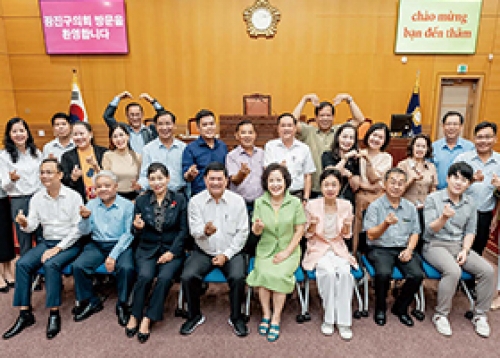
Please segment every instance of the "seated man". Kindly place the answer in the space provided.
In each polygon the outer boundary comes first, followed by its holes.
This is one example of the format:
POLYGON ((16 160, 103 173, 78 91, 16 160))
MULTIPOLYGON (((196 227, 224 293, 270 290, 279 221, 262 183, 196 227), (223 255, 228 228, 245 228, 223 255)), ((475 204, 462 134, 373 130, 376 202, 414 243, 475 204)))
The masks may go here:
POLYGON ((228 322, 233 328, 236 336, 246 336, 248 332, 246 324, 241 313, 241 306, 244 299, 244 293, 246 273, 245 261, 241 251, 248 237, 249 226, 245 203, 242 197, 226 189, 228 179, 227 172, 223 164, 218 162, 208 164, 204 173, 205 184, 207 188, 192 198, 188 205, 188 219, 190 232, 195 240, 195 247, 185 264, 181 277, 182 290, 185 294, 188 306, 188 320, 181 326, 180 333, 184 335, 191 334, 197 326, 203 323, 205 319, 200 310, 200 299, 203 278, 215 267, 219 267, 227 279, 230 289, 230 298, 231 314, 228 322))
POLYGON ((452 331, 447 317, 451 309, 453 297, 461 275, 462 268, 476 277, 477 281, 477 299, 474 315, 472 322, 478 335, 487 338, 490 334, 490 329, 486 315, 494 295, 495 273, 491 265, 471 248, 475 239, 477 216, 477 210, 472 198, 464 193, 472 181, 474 173, 472 167, 464 162, 457 162, 450 166, 447 176, 447 187, 431 194, 426 199, 424 209, 425 229, 423 237, 426 243, 423 249, 423 257, 442 274, 438 287, 436 312, 432 320, 438 332, 446 336, 450 336, 452 331))
POLYGON ((416 208, 412 203, 402 197, 407 179, 405 172, 398 168, 392 168, 385 173, 385 194, 370 204, 366 212, 364 220, 364 229, 367 233, 369 251, 366 257, 374 264, 375 274, 375 283, 376 305, 374 320, 379 325, 384 325, 386 321, 386 298, 390 283, 394 266, 400 270, 405 278, 405 282, 402 287, 399 295, 396 299, 391 310, 393 314, 399 317, 400 322, 408 326, 413 326, 413 320, 408 314, 408 308, 423 279, 423 273, 418 259, 414 257, 413 252, 417 244, 420 231, 418 216, 416 208))
POLYGON ((8 339, 18 334, 25 328, 34 324, 35 320, 31 307, 31 292, 32 278, 39 268, 43 266, 45 273, 46 299, 46 307, 51 309, 46 331, 47 339, 52 339, 60 332, 61 324, 59 309, 61 302, 62 279, 61 272, 65 266, 72 262, 77 256, 80 248, 75 244, 81 236, 78 226, 80 220, 79 209, 83 202, 79 194, 61 184, 63 173, 60 165, 55 158, 48 158, 43 160, 40 169, 40 179, 45 188, 37 192, 30 201, 28 218, 20 211, 15 219, 24 232, 34 232, 40 224, 43 230, 43 237, 36 247, 31 249, 16 262, 16 280, 13 306, 20 307, 20 314, 14 325, 3 335, 3 339, 8 339))
POLYGON ((73 264, 76 300, 80 303, 75 312, 74 321, 81 321, 100 311, 103 307, 100 299, 93 292, 92 275, 99 266, 104 262, 107 271, 116 273, 118 292, 118 298, 116 309, 119 324, 125 327, 129 318, 129 307, 127 303, 132 288, 135 274, 132 250, 129 246, 133 239, 131 231, 133 218, 134 206, 132 202, 117 195, 117 178, 112 172, 104 170, 99 172, 95 177, 96 192, 98 197, 88 202, 86 207, 81 207, 80 214, 83 219, 80 223, 80 230, 85 234, 91 234, 92 240, 84 247, 82 252, 73 264))

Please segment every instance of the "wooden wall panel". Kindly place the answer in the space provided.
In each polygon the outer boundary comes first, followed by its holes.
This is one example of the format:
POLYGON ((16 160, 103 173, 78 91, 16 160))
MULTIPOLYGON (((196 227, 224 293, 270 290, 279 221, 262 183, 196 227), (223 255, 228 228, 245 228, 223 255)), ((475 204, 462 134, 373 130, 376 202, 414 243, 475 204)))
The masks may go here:
POLYGON ((4 54, 0 54, 0 90, 8 90, 12 91, 13 89, 11 78, 11 74, 8 55, 4 54))
POLYGON ((7 54, 8 51, 7 46, 6 34, 4 26, 4 20, 1 14, 0 16, 0 54, 7 54))
MULTIPOLYGON (((31 121, 46 121, 54 111, 68 108, 72 68, 78 69, 81 88, 91 123, 100 123, 103 109, 114 95, 127 89, 135 96, 147 91, 178 116, 181 126, 201 108, 209 108, 218 114, 242 113, 242 95, 257 92, 272 94, 273 112, 291 111, 304 93, 315 92, 322 98, 330 100, 339 92, 350 92, 367 117, 389 122, 391 113, 404 113, 413 88, 416 70, 421 72, 421 98, 424 126, 432 127, 436 97, 437 76, 441 73, 455 74, 458 63, 468 63, 470 73, 485 75, 484 98, 481 114, 498 113, 493 100, 486 100, 492 90, 500 90, 500 64, 500 31, 499 0, 484 0, 477 56, 408 56, 408 64, 401 64, 401 56, 393 53, 398 0, 359 0, 350 2, 338 0, 271 0, 283 14, 274 39, 248 38, 241 12, 254 0, 211 1, 191 0, 126 0, 130 51, 128 55, 106 56, 49 56, 45 54, 37 0, 0 0, 4 11, 4 22, 17 110, 31 121), (487 53, 495 53, 493 62, 487 61, 487 53)), ((346 105, 337 108, 337 117, 340 122, 350 116, 346 105)), ((313 114, 313 109, 309 105, 304 113, 310 118, 313 114)), ((124 120, 122 104, 116 116, 124 120)), ((145 104, 147 117, 155 113, 145 104)), ((0 31, 0 54, 2 48, 0 31)))

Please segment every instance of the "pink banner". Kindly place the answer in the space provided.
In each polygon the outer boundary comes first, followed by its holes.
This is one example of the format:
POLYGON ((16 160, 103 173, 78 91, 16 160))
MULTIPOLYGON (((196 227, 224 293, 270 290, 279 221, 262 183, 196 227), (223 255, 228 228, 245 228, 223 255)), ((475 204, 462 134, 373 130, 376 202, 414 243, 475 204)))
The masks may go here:
POLYGON ((123 54, 128 53, 128 48, 125 7, 124 0, 40 0, 40 7, 44 32, 46 50, 47 54, 123 54))

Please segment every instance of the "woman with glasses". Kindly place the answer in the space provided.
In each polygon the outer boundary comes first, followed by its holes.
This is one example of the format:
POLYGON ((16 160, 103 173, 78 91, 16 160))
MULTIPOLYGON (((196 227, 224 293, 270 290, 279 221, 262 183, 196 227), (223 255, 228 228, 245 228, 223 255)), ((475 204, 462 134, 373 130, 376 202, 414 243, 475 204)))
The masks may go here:
MULTIPOLYGON (((10 198, 12 222, 21 210, 25 215, 28 215, 29 202, 34 193, 41 188, 41 183, 39 177, 39 169, 43 155, 36 147, 32 135, 26 122, 20 118, 16 117, 11 119, 7 122, 3 141, 5 149, 0 155, 0 179, 2 188, 10 198)), ((20 248, 20 254, 23 255, 32 247, 33 234, 24 232, 20 228, 16 222, 15 227, 16 235, 18 239, 20 248)), ((9 280, 10 275, 6 271, 6 279, 9 280)), ((13 286, 13 282, 8 282, 13 286)))
POLYGON ((61 163, 64 173, 63 184, 77 191, 82 197, 85 202, 96 197, 93 179, 94 175, 100 171, 103 156, 107 149, 103 147, 94 145, 92 127, 86 122, 78 122, 73 125, 72 137, 76 147, 62 155, 61 163))
POLYGON ((140 155, 134 152, 131 148, 129 140, 130 138, 126 125, 122 123, 118 123, 109 130, 110 148, 112 150, 106 152, 103 156, 102 163, 103 170, 108 170, 112 172, 117 176, 118 182, 118 192, 121 196, 130 200, 135 200, 141 188, 137 183, 141 166, 142 159, 140 155))

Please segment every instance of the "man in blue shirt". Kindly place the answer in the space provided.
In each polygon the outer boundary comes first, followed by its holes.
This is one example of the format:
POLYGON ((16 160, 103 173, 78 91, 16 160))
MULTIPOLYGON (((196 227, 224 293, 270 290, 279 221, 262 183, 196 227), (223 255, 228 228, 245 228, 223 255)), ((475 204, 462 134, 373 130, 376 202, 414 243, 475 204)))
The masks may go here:
POLYGON ((432 144, 433 154, 433 163, 435 164, 438 176, 438 185, 437 187, 439 190, 447 187, 447 173, 449 168, 459 154, 469 151, 474 149, 474 144, 460 136, 461 132, 463 128, 464 118, 460 112, 450 111, 443 116, 442 123, 444 137, 436 141, 432 144))
POLYGON ((132 202, 117 195, 117 178, 112 172, 104 170, 98 173, 95 178, 96 192, 99 197, 88 202, 86 207, 81 206, 80 215, 84 218, 80 222, 80 230, 85 234, 91 234, 92 239, 84 248, 82 252, 73 264, 76 300, 81 304, 76 308, 74 320, 80 322, 103 309, 101 300, 93 293, 92 275, 99 266, 104 263, 107 271, 116 273, 118 296, 116 311, 120 325, 125 326, 128 321, 130 313, 127 303, 133 284, 135 273, 132 249, 129 247, 133 239, 131 231, 133 218, 134 206, 132 202))
POLYGON ((497 200, 496 196, 494 195, 495 191, 500 189, 500 154, 492 150, 497 140, 497 127, 495 123, 489 122, 480 122, 474 129, 474 137, 475 149, 457 156, 455 162, 463 161, 470 165, 474 172, 473 181, 466 192, 472 199, 475 203, 478 215, 476 236, 472 248, 477 254, 482 255, 489 238, 489 230, 491 222, 493 218, 493 213, 497 200))
POLYGON ((223 141, 216 139, 216 129, 215 116, 213 112, 202 108, 196 115, 196 123, 200 133, 199 137, 187 146, 183 153, 182 160, 182 168, 184 177, 187 182, 191 182, 191 193, 193 196, 206 189, 203 177, 205 169, 211 162, 218 162, 224 164, 228 152, 226 144, 223 141))
POLYGON ((142 189, 149 189, 147 174, 148 169, 151 164, 155 162, 164 164, 167 168, 169 173, 170 179, 168 186, 170 190, 183 193, 188 198, 186 191, 187 185, 184 179, 182 167, 182 157, 186 144, 174 137, 175 125, 176 117, 171 111, 161 110, 154 116, 154 122, 158 133, 158 137, 144 147, 142 154, 142 161, 138 183, 142 189))
MULTIPOLYGON (((130 102, 125 109, 125 113, 128 120, 127 127, 129 131, 131 149, 138 153, 141 153, 144 146, 158 136, 154 126, 147 126, 143 125, 144 113, 142 106, 136 102, 130 102)), ((114 97, 114 98, 108 105, 103 115, 105 122, 110 129, 116 125, 117 121, 114 117, 117 108, 120 101, 126 98, 132 98, 132 96, 127 90, 114 97)), ((158 102, 158 101, 146 93, 142 93, 139 97, 140 99, 144 99, 152 105, 157 112, 165 109, 158 102)))

